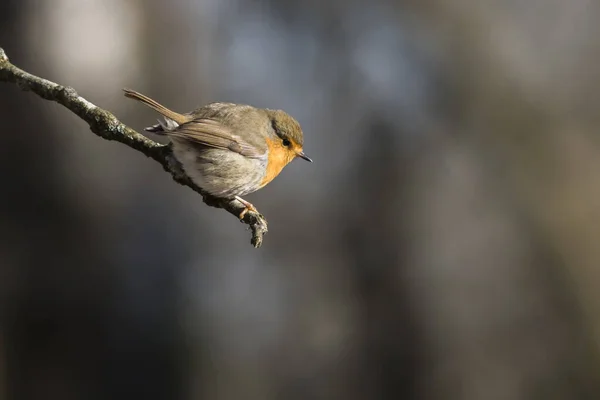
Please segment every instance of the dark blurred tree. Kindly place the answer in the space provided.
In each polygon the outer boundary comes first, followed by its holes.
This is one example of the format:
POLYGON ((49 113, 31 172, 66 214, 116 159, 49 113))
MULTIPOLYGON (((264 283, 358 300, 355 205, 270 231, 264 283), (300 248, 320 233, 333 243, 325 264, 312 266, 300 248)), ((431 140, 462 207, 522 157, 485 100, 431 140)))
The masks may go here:
MULTIPOLYGON (((144 398, 153 399, 178 398, 183 389, 179 355, 177 314, 173 308, 177 296, 165 296, 171 289, 167 275, 174 273, 164 259, 146 260, 146 268, 158 263, 167 274, 155 296, 157 308, 146 317, 133 314, 117 279, 123 261, 115 257, 114 241, 127 240, 134 246, 136 237, 107 237, 105 233, 113 221, 104 219, 102 211, 73 197, 61 184, 61 145, 65 140, 63 132, 54 132, 54 125, 42 111, 49 104, 11 85, 3 85, 0 94, 0 116, 4 123, 0 166, 3 191, 0 197, 0 253, 2 258, 0 271, 1 317, 2 363, 6 372, 6 399, 61 398, 65 399, 144 398)), ((0 17, 0 36, 3 46, 13 59, 43 74, 44 64, 30 49, 26 33, 29 2, 4 1, 0 17)), ((73 125, 73 129, 88 130, 81 125, 73 125)))

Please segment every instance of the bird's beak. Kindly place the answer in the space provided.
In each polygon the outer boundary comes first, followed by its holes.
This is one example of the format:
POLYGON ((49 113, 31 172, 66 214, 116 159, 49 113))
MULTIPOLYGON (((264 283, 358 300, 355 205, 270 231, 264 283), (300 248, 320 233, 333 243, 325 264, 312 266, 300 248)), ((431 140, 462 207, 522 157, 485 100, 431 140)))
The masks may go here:
POLYGON ((307 161, 312 163, 314 161, 304 154, 304 152, 299 152, 298 151, 297 156, 307 161))

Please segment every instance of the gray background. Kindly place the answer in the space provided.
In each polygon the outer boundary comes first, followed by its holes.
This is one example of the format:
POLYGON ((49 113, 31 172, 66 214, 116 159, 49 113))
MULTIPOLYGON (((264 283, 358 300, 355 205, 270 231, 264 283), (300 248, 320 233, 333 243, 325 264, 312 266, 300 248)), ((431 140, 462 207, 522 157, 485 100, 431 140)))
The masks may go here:
POLYGON ((306 136, 305 150, 316 162, 294 161, 272 184, 247 198, 268 217, 270 230, 260 251, 251 248, 246 228, 224 211, 206 207, 192 190, 175 184, 157 163, 120 144, 103 141, 66 110, 8 84, 0 85, 0 328, 0 398, 5 399, 520 399, 599 399, 600 336, 600 147, 598 130, 600 97, 600 3, 588 0, 257 1, 12 0, 0 3, 0 44, 15 64, 35 74, 76 88, 80 94, 138 130, 154 122, 157 115, 122 96, 121 87, 132 87, 183 113, 210 101, 230 101, 287 110, 301 122, 306 136))

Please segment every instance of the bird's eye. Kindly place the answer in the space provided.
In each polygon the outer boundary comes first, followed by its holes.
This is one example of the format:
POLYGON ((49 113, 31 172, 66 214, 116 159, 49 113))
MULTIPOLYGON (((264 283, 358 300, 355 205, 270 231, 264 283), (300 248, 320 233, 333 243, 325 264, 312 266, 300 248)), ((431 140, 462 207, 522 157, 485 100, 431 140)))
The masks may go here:
POLYGON ((286 138, 287 139, 283 139, 283 145, 287 147, 290 146, 291 142, 286 138))

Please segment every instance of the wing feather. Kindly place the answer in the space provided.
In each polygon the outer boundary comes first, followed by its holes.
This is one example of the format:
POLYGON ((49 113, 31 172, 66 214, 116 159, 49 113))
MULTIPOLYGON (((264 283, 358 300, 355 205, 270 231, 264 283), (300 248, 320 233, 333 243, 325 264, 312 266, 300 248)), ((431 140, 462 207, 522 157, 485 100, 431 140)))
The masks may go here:
POLYGON ((192 120, 183 124, 171 131, 165 133, 167 135, 187 140, 196 143, 219 149, 226 149, 250 158, 259 158, 265 156, 265 149, 261 149, 241 138, 240 136, 233 133, 232 129, 214 120, 206 118, 192 120))

